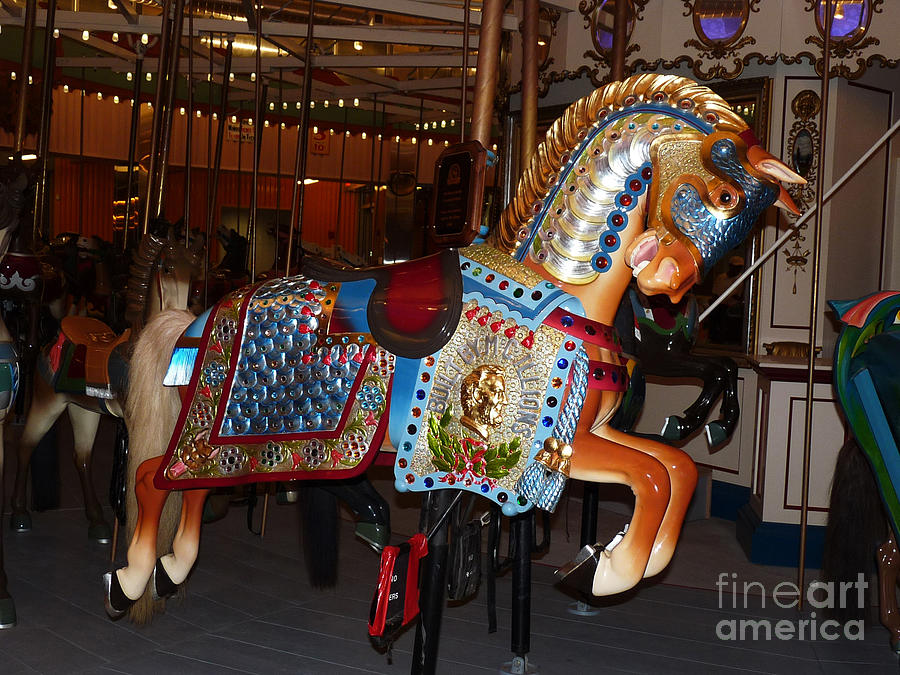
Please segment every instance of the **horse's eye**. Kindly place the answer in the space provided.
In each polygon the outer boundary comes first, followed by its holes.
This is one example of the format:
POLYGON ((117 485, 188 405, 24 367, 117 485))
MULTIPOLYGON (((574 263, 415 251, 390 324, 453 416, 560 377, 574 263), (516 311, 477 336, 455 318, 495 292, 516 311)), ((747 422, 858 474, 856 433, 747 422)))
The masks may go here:
POLYGON ((739 196, 735 188, 728 184, 722 183, 715 187, 710 193, 710 198, 712 202, 716 207, 727 210, 731 210, 737 206, 739 200, 739 196))

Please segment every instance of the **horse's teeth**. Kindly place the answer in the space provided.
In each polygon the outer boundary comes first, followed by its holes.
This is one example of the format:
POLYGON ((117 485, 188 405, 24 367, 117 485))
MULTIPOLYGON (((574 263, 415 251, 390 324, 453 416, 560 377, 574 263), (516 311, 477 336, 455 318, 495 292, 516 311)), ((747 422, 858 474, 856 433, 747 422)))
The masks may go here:
POLYGON ((636 265, 633 270, 633 275, 636 279, 640 273, 650 262, 649 260, 644 260, 636 265))

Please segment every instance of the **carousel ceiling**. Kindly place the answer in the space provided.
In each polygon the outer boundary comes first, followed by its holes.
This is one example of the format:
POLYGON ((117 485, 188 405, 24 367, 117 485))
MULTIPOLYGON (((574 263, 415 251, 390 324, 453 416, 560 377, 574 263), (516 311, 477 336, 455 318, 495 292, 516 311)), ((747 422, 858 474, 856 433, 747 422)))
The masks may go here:
MULTIPOLYGON (((178 99, 186 99, 189 71, 197 105, 218 104, 223 78, 229 78, 229 106, 252 110, 257 93, 256 17, 261 17, 260 72, 269 111, 298 115, 310 9, 313 4, 312 83, 313 118, 363 124, 374 120, 395 125, 429 122, 449 131, 457 125, 462 106, 463 66, 467 66, 468 105, 472 101, 481 16, 481 0, 472 0, 467 26, 463 1, 345 0, 339 3, 265 0, 259 6, 249 0, 185 0, 185 15, 180 54, 178 99), (228 73, 224 73, 227 40, 233 40, 233 59, 228 73), (468 53, 463 46, 468 36, 468 53)), ((162 8, 158 0, 58 0, 55 22, 57 79, 64 84, 129 96, 133 88, 137 59, 142 59, 141 92, 145 98, 155 92, 162 8)), ((26 0, 0 0, 0 58, 12 63, 19 62, 26 0)), ((36 16, 35 71, 41 69, 42 29, 46 21, 46 0, 40 0, 36 16)), ((509 6, 503 20, 503 31, 519 31, 518 20, 509 6)), ((541 32, 549 43, 552 28, 544 17, 541 32)))

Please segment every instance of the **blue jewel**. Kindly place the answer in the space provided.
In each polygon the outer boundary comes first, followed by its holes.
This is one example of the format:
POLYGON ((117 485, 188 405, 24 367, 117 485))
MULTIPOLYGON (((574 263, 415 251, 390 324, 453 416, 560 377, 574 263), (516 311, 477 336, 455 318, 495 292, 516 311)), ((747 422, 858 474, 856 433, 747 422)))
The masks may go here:
POLYGON ((568 363, 567 359, 563 358, 560 358, 557 363, 557 367, 560 369, 565 369, 568 367, 568 363))
POLYGON ((485 483, 480 486, 481 492, 487 494, 490 490, 490 489, 489 485, 485 483))
POLYGON ((574 323, 574 319, 570 316, 566 315, 561 318, 560 322, 562 326, 567 328, 572 326, 574 323))
POLYGON ((423 482, 426 488, 430 488, 433 486, 434 482, 432 478, 430 477, 426 477, 423 482))
POLYGON ((426 394, 424 390, 420 389, 416 391, 416 398, 419 400, 424 400, 426 396, 426 394))
POLYGON ((408 452, 412 449, 412 444, 408 441, 404 441, 401 446, 401 450, 408 452))
POLYGON ((543 426, 548 427, 546 428, 552 427, 554 423, 553 418, 549 416, 545 416, 542 420, 542 422, 543 426))

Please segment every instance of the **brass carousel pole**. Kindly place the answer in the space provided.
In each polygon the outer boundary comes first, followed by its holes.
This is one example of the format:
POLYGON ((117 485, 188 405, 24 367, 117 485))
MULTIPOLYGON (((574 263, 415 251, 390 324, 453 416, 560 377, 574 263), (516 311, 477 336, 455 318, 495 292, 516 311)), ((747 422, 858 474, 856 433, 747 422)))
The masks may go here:
POLYGON ((621 81, 625 79, 625 64, 627 40, 628 7, 629 3, 624 0, 615 0, 614 7, 613 42, 611 60, 611 70, 610 75, 612 81, 621 81))
POLYGON ((816 185, 816 214, 814 231, 810 310, 810 324, 806 403, 804 426, 803 467, 801 478, 800 543, 798 566, 799 610, 803 609, 808 512, 809 506, 809 472, 811 455, 812 409, 814 396, 815 352, 818 329, 818 286, 820 273, 821 247, 823 224, 823 179, 828 116, 831 34, 833 23, 834 0, 826 0, 824 4, 825 16, 824 27, 823 62, 820 119, 819 125, 821 141, 818 150, 818 173, 816 185))
MULTIPOLYGON (((258 186, 260 151, 264 126, 262 121, 264 102, 264 90, 262 86, 261 55, 262 4, 258 2, 256 6, 255 29, 255 93, 254 132, 251 193, 248 228, 250 281, 255 283, 256 271, 256 233, 258 213, 258 186)), ((265 518, 268 502, 268 489, 267 491, 261 536, 264 536, 265 526, 265 518)))
POLYGON ((141 82, 143 74, 143 62, 145 51, 144 46, 138 43, 136 47, 136 57, 132 100, 133 100, 129 138, 128 163, 123 244, 122 250, 124 254, 128 249, 128 244, 132 209, 131 202, 133 191, 135 160, 134 156, 136 148, 139 123, 141 102, 140 98, 141 90, 141 82))
POLYGON ((307 159, 309 112, 311 96, 312 61, 312 47, 314 31, 314 20, 316 0, 310 0, 308 12, 308 21, 304 60, 304 72, 301 97, 300 96, 301 111, 298 130, 297 151, 293 180, 291 210, 285 268, 285 276, 290 275, 290 269, 293 252, 294 224, 297 223, 298 243, 302 252, 302 225, 307 159))
MULTIPOLYGON (((494 101, 499 71, 499 58, 504 4, 502 0, 485 0, 483 4, 476 73, 475 94, 470 135, 471 139, 480 141, 485 148, 489 148, 490 144, 494 107, 494 101)), ((464 45, 464 50, 468 50, 468 45, 464 45)))
POLYGON ((189 245, 190 235, 190 204, 192 169, 192 155, 194 112, 194 89, 193 74, 194 70, 193 29, 193 0, 188 0, 188 55, 187 92, 187 122, 185 141, 184 210, 185 245, 189 245))
POLYGON ((537 146, 537 100, 538 96, 537 87, 538 72, 537 53, 538 31, 538 15, 539 11, 538 0, 525 0, 522 30, 522 44, 521 115, 520 174, 525 171, 537 146))
POLYGON ((26 6, 22 52, 22 70, 19 83, 19 94, 17 104, 17 113, 14 146, 14 155, 16 159, 20 159, 24 148, 26 108, 30 73, 31 73, 36 7, 36 0, 26 0, 26 6))
POLYGON ((169 52, 169 37, 171 6, 172 0, 165 0, 162 9, 160 29, 160 49, 156 73, 157 85, 153 105, 153 111, 148 168, 147 195, 145 200, 142 220, 141 237, 148 232, 150 219, 150 201, 154 193, 157 169, 157 156, 163 109, 163 89, 166 71, 166 59, 169 52))
POLYGON ((36 186, 34 221, 32 241, 37 241, 40 235, 46 231, 47 210, 47 184, 49 169, 49 142, 51 107, 56 54, 56 44, 53 35, 55 23, 57 0, 48 0, 44 37, 44 49, 41 114, 39 144, 37 154, 41 163, 40 176, 36 186))
POLYGON ((460 120, 460 142, 464 142, 466 137, 466 121, 468 94, 468 65, 469 61, 470 11, 471 0, 465 0, 464 9, 463 42, 462 78, 461 89, 460 120))
POLYGON ((184 0, 175 0, 172 32, 170 40, 170 53, 168 57, 167 87, 165 107, 163 114, 163 122, 161 126, 159 160, 158 180, 153 211, 156 217, 162 216, 164 212, 164 197, 166 185, 172 130, 176 84, 176 80, 178 76, 184 14, 184 0))

